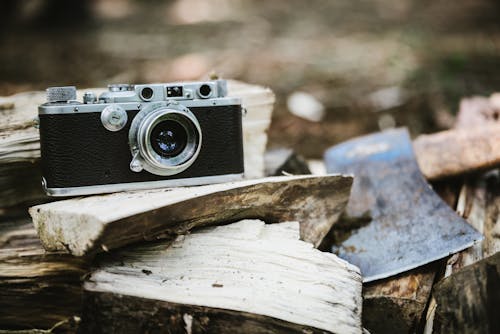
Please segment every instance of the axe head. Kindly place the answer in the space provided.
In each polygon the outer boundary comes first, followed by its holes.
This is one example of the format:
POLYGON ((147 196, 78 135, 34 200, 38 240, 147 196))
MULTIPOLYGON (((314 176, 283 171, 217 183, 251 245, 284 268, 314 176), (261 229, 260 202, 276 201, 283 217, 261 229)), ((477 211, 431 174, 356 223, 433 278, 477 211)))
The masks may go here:
POLYGON ((410 137, 406 129, 395 129, 358 138, 342 143, 327 150, 325 160, 328 173, 349 173, 354 175, 354 182, 346 214, 351 218, 372 217, 369 223, 355 230, 344 240, 333 246, 332 251, 344 259, 360 268, 365 282, 385 278, 426 264, 467 248, 482 239, 482 235, 459 216, 434 192, 421 173, 414 154, 410 137))

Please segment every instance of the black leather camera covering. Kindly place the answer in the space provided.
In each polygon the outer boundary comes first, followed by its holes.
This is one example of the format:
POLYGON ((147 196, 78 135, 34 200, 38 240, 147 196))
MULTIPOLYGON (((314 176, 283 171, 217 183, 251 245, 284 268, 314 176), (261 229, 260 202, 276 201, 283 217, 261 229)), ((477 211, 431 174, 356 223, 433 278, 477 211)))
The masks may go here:
POLYGON ((132 119, 136 116, 138 110, 128 111, 128 122, 125 128, 116 132, 109 131, 104 128, 100 119, 100 112, 59 114, 40 114, 40 137, 42 160, 42 172, 48 188, 59 188, 161 180, 244 173, 243 158, 242 117, 240 104, 231 106, 203 107, 191 107, 190 109, 197 118, 202 130, 202 145, 199 155, 194 163, 186 170, 178 174, 170 176, 158 176, 145 171, 138 173, 131 171, 129 167, 132 158, 128 142, 128 135, 132 119))

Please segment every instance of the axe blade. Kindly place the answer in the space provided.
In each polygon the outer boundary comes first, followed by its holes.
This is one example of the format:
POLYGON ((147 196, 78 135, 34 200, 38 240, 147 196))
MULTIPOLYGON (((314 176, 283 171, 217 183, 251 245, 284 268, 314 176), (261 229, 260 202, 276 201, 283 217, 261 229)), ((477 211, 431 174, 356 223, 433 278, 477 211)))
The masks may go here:
POLYGON ((347 215, 353 218, 371 216, 371 222, 355 230, 344 240, 332 247, 332 251, 344 259, 360 268, 365 282, 381 279, 404 272, 450 255, 467 248, 482 239, 482 235, 459 216, 434 192, 421 173, 412 147, 412 143, 407 130, 402 128, 360 137, 337 145, 326 151, 325 160, 328 173, 349 173, 355 176, 350 199, 346 211, 347 215))

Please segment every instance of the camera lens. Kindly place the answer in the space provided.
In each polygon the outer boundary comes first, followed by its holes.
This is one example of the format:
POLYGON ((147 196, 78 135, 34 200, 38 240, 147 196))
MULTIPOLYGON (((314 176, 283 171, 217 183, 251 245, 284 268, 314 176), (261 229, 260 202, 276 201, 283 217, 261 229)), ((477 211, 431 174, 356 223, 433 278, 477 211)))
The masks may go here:
POLYGON ((170 108, 161 107, 159 108, 151 105, 146 107, 133 119, 129 133, 129 143, 135 160, 138 157, 141 161, 143 169, 152 174, 166 176, 178 174, 185 170, 195 162, 201 149, 202 137, 202 133, 201 128, 197 119, 186 107, 174 105, 170 108))
POLYGON ((199 90, 199 94, 202 98, 206 98, 210 96, 212 91, 211 87, 209 85, 205 84, 204 84, 200 86, 199 90))
POLYGON ((153 96, 153 91, 150 87, 146 87, 142 89, 140 94, 143 99, 146 100, 150 100, 153 96))
POLYGON ((156 153, 161 156, 167 158, 176 156, 184 150, 187 144, 188 135, 184 127, 177 122, 172 120, 166 120, 157 124, 153 129, 151 133, 150 140, 151 146, 156 153))

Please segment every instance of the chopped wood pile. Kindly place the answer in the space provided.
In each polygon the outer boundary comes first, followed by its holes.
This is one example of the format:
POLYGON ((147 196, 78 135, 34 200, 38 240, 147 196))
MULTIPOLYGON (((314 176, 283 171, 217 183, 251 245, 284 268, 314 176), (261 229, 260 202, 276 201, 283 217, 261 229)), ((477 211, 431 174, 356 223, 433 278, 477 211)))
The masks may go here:
MULTIPOLYGON (((500 171, 500 143, 496 96, 463 100, 455 129, 419 137, 413 141, 413 147, 422 175, 433 182, 433 188, 452 209, 484 236, 483 240, 460 252, 383 279, 363 283, 363 267, 352 264, 331 252, 334 244, 346 240, 372 222, 371 209, 385 204, 375 203, 359 216, 349 216, 346 207, 355 205, 350 189, 358 176, 345 174, 309 175, 311 170, 305 160, 288 148, 265 152, 274 96, 269 89, 237 82, 229 82, 229 95, 241 97, 247 113, 243 121, 246 180, 213 185, 137 191, 58 200, 44 196, 40 186, 38 131, 33 126, 37 104, 43 102, 43 93, 26 93, 0 99, 0 185, 0 330, 51 332, 116 333, 163 332, 180 333, 463 333, 497 333, 500 329, 500 321, 495 312, 500 306, 500 171)), ((371 145, 354 152, 360 156, 378 153, 382 147, 371 145)))

